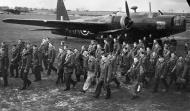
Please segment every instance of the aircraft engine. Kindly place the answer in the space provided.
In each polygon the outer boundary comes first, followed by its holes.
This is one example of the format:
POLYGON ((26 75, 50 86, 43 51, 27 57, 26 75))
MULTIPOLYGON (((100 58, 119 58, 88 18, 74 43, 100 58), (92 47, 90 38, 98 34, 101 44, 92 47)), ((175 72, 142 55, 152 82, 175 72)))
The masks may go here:
POLYGON ((131 19, 130 21, 129 17, 125 16, 113 16, 112 19, 112 23, 113 27, 118 28, 116 29, 123 28, 121 29, 126 28, 130 28, 131 23, 131 19))

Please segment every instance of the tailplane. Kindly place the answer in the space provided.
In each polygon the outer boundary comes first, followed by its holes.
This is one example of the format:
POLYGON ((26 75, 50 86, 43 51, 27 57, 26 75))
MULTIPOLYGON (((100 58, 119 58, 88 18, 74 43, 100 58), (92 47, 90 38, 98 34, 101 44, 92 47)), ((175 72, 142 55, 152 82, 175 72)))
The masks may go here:
POLYGON ((60 20, 69 20, 69 17, 66 9, 64 4, 63 0, 58 0, 57 5, 57 12, 56 10, 57 14, 57 18, 55 19, 60 20))

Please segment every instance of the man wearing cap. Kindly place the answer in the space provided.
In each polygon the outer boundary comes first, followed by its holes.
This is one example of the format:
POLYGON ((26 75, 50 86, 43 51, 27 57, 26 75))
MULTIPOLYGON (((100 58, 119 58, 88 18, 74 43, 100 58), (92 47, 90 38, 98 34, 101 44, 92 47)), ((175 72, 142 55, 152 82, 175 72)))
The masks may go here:
POLYGON ((173 70, 171 71, 174 72, 175 70, 176 79, 177 77, 176 82, 176 90, 179 91, 182 87, 184 84, 185 83, 181 80, 185 80, 182 76, 184 68, 184 58, 181 56, 180 56, 176 63, 176 64, 173 70))
POLYGON ((132 63, 131 59, 132 61, 131 57, 132 59, 132 57, 129 51, 128 53, 126 48, 124 48, 122 53, 121 54, 121 66, 120 64, 121 71, 121 75, 126 75, 126 84, 127 83, 131 82, 130 81, 130 79, 128 75, 127 76, 126 74, 130 67, 132 63))
POLYGON ((130 79, 132 83, 132 90, 131 88, 132 98, 130 99, 136 99, 138 97, 138 93, 140 92, 141 87, 138 77, 139 79, 140 72, 140 68, 139 61, 137 57, 134 57, 133 63, 132 64, 130 68, 127 73, 127 75, 132 79, 130 79))
POLYGON ((19 63, 18 59, 19 53, 17 49, 16 51, 16 45, 13 45, 12 47, 11 54, 11 58, 10 67, 10 71, 11 77, 16 77, 17 78, 19 74, 19 65, 18 61, 19 63), (14 75, 14 71, 16 71, 16 75, 14 75))
POLYGON ((170 79, 169 84, 171 87, 172 83, 176 84, 175 83, 177 79, 175 72, 176 71, 172 69, 175 69, 175 66, 178 58, 177 57, 175 53, 171 53, 171 56, 169 60, 165 62, 167 62, 167 69, 166 69, 169 77, 170 79))
POLYGON ((46 71, 48 68, 48 51, 49 45, 49 41, 45 40, 47 39, 42 39, 42 42, 39 48, 42 54, 42 57, 40 61, 43 62, 43 63, 46 71))
POLYGON ((91 51, 94 56, 95 54, 96 48, 97 48, 96 44, 94 40, 91 40, 91 42, 88 48, 88 53, 89 51, 91 54, 91 51))
MULTIPOLYGON (((82 69, 82 61, 83 57, 82 59, 82 54, 80 53, 78 49, 74 49, 74 56, 75 64, 74 62, 75 66, 75 73, 77 81, 78 82, 80 82, 80 78, 83 72, 82 69)), ((95 53, 93 52, 92 52, 93 54, 95 53)))
POLYGON ((84 51, 82 55, 82 66, 83 70, 84 80, 88 79, 87 78, 87 75, 88 63, 89 56, 88 51, 84 51))
POLYGON ((151 34, 149 34, 149 36, 147 40, 148 40, 148 47, 152 48, 153 44, 153 38, 151 34))
POLYGON ((99 81, 96 88, 94 97, 97 98, 99 97, 101 93, 102 87, 104 87, 106 91, 106 95, 105 99, 109 99, 111 96, 111 90, 109 84, 110 79, 108 75, 108 62, 107 55, 104 53, 102 56, 102 58, 100 62, 100 74, 99 81))
POLYGON ((41 81, 41 67, 40 63, 39 54, 38 50, 37 45, 33 45, 33 52, 32 61, 33 65, 32 63, 33 67, 33 72, 35 76, 35 82, 40 81, 41 81))
POLYGON ((185 81, 183 88, 185 89, 189 83, 190 77, 190 51, 188 51, 188 53, 185 58, 184 68, 182 76, 183 79, 184 77, 185 81))
POLYGON ((63 64, 64 66, 64 77, 66 88, 63 90, 66 91, 70 90, 70 84, 72 84, 74 88, 76 84, 77 83, 73 80, 72 80, 71 76, 72 76, 74 69, 74 62, 73 51, 72 53, 71 49, 67 49, 67 53, 65 59, 65 63, 63 64))
POLYGON ((4 83, 4 87, 7 87, 8 85, 8 68, 9 64, 8 51, 8 47, 5 42, 3 42, 1 43, 0 54, 0 71, 3 78, 4 83))
POLYGON ((110 44, 109 43, 105 38, 104 43, 104 49, 105 53, 109 53, 110 51, 110 44))
POLYGON ((113 52, 113 53, 117 55, 120 54, 121 49, 121 45, 120 45, 118 40, 115 38, 114 39, 113 52))
POLYGON ((165 62, 163 57, 159 57, 159 58, 156 64, 155 73, 155 82, 153 90, 153 93, 159 92, 158 91, 159 86, 161 81, 165 87, 164 91, 166 91, 164 92, 168 91, 169 86, 166 80, 167 75, 166 68, 166 64, 167 66, 166 62, 165 62))
POLYGON ((63 83, 63 79, 64 67, 63 65, 65 61, 66 54, 66 50, 65 50, 61 48, 60 47, 59 52, 57 58, 57 64, 58 68, 57 66, 58 73, 58 77, 56 82, 56 86, 57 85, 61 83, 63 83))
POLYGON ((49 44, 48 53, 48 68, 47 75, 49 76, 51 74, 51 70, 55 71, 57 74, 57 70, 54 66, 54 63, 56 55, 56 51, 54 46, 51 44, 49 44))
POLYGON ((30 44, 29 43, 25 46, 27 47, 23 49, 22 54, 22 58, 21 56, 22 60, 21 69, 20 70, 22 71, 20 71, 23 82, 23 88, 22 86, 21 90, 24 90, 28 88, 31 84, 31 82, 28 78, 29 69, 30 69, 32 61, 32 53, 30 44))
POLYGON ((86 92, 90 86, 94 78, 96 73, 96 68, 97 70, 96 66, 97 67, 96 63, 97 63, 95 56, 94 58, 92 51, 89 55, 88 63, 87 74, 87 78, 85 82, 83 87, 83 91, 81 92, 86 92))

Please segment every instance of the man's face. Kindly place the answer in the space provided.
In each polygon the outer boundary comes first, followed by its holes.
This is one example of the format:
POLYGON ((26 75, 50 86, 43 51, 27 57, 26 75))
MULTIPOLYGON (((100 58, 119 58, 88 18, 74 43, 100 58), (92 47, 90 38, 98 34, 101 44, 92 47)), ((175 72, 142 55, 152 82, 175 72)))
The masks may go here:
POLYGON ((175 56, 174 52, 173 54, 172 52, 171 57, 174 58, 175 56))
POLYGON ((16 50, 16 46, 14 46, 13 45, 12 50, 16 50))
POLYGON ((159 58, 159 61, 162 62, 164 61, 164 58, 160 57, 162 58, 159 58))
POLYGON ((150 51, 150 48, 147 48, 147 51, 150 51))
POLYGON ((63 49, 59 48, 59 53, 63 53, 63 49))
POLYGON ((134 43, 134 47, 138 46, 136 45, 138 44, 134 43))
POLYGON ((67 50, 67 54, 71 54, 71 50, 67 50))
POLYGON ((156 53, 154 52, 151 54, 154 56, 156 56, 156 53))
POLYGON ((33 50, 36 51, 37 49, 37 47, 33 46, 33 50))
POLYGON ((114 42, 116 42, 116 39, 114 39, 114 42))
POLYGON ((74 49, 74 52, 77 53, 79 51, 76 49, 74 49))
POLYGON ((98 49, 101 48, 100 44, 98 44, 97 47, 98 49))
POLYGON ((179 60, 182 61, 183 57, 182 58, 180 55, 179 60))
POLYGON ((188 55, 190 55, 190 51, 188 51, 188 55))
POLYGON ((134 63, 137 63, 138 61, 138 59, 136 58, 134 58, 134 63))
POLYGON ((91 44, 94 44, 94 41, 92 39, 91 44))
POLYGON ((18 44, 21 44, 22 41, 20 40, 18 40, 18 44))
POLYGON ((25 47, 30 48, 30 44, 26 44, 28 45, 25 47))

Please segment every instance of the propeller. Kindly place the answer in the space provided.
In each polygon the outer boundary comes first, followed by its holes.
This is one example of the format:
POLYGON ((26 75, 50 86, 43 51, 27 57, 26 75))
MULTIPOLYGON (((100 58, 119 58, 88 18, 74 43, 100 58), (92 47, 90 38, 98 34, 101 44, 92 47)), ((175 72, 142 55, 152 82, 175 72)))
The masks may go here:
POLYGON ((159 15, 164 15, 164 13, 160 10, 157 11, 161 14, 159 15))

